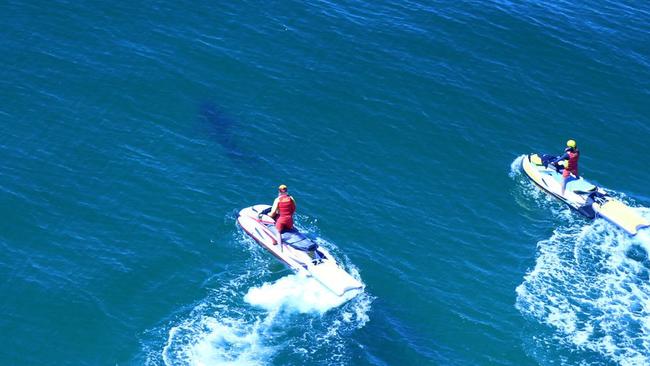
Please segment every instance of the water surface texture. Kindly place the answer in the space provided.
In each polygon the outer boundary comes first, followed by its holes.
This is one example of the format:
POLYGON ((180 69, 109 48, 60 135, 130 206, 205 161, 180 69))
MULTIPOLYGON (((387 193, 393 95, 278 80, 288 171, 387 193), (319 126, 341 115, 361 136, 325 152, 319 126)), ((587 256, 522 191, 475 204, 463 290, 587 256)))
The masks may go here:
POLYGON ((352 1, 198 2, 123 2, 11 1, 0 4, 0 253, 0 365, 645 365, 650 364, 650 234, 631 238, 603 220, 587 221, 536 189, 519 171, 519 159, 528 152, 560 153, 567 138, 576 139, 582 152, 581 173, 649 217, 650 63, 650 3, 642 1, 352 1), (279 183, 287 184, 298 204, 297 225, 318 240, 367 286, 362 294, 343 305, 312 280, 292 274, 236 227, 236 213, 245 206, 272 202, 279 183))

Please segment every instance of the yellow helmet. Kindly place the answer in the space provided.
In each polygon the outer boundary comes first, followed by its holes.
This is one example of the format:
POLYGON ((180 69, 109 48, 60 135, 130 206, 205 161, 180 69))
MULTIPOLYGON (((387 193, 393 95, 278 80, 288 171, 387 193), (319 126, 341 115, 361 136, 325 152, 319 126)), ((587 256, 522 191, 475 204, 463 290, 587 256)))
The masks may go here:
POLYGON ((285 191, 287 190, 287 186, 283 184, 282 184, 277 188, 281 191, 285 191))
POLYGON ((574 148, 575 150, 576 146, 576 141, 572 139, 568 140, 566 144, 567 144, 567 147, 574 148))

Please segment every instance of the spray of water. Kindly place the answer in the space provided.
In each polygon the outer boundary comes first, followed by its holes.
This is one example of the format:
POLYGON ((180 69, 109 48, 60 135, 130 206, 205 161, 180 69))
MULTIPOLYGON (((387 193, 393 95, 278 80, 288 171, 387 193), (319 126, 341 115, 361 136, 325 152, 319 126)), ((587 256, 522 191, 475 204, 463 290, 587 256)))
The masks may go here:
POLYGON ((515 178, 517 176, 521 173, 521 169, 523 158, 524 160, 525 155, 521 155, 519 156, 513 160, 510 166, 510 170, 509 175, 511 178, 515 178))
POLYGON ((314 279, 300 274, 286 276, 272 283, 266 283, 261 286, 251 288, 243 299, 248 303, 262 308, 271 311, 282 308, 301 313, 307 313, 316 312, 322 314, 331 309, 339 306, 354 297, 357 293, 348 293, 346 297, 339 297, 324 287, 314 279))
MULTIPOLYGON (((600 355, 600 361, 588 361, 588 356, 583 359, 582 364, 602 364, 603 360, 622 365, 650 365, 650 260, 647 255, 650 250, 650 230, 641 231, 636 237, 632 237, 602 219, 597 219, 592 222, 581 220, 563 220, 550 238, 540 241, 537 246, 539 252, 534 268, 526 275, 522 284, 517 287, 517 308, 525 316, 554 330, 549 341, 566 347, 574 352, 600 355)), ((560 205, 550 204, 545 200, 541 200, 541 205, 549 209, 553 215, 563 215, 566 211, 571 217, 576 215, 560 205)), ((522 181, 522 192, 532 199, 539 199, 539 189, 532 184, 522 181)), ((510 175, 518 181, 520 177, 515 160, 512 165, 510 175)), ((650 209, 636 207, 637 211, 644 217, 650 217, 650 209)), ((612 193, 619 198, 626 199, 623 194, 612 193)))
MULTIPOLYGON (((289 272, 271 273, 267 267, 274 265, 274 258, 268 254, 246 235, 238 233, 233 236, 234 246, 239 245, 250 251, 252 257, 248 267, 243 269, 240 275, 224 283, 196 305, 189 313, 183 314, 163 327, 166 331, 153 332, 167 335, 160 353, 149 357, 147 364, 184 365, 264 365, 288 357, 303 363, 340 363, 349 358, 349 334, 367 323, 372 297, 362 291, 342 300, 311 278, 289 272)), ((344 257, 344 263, 352 275, 359 279, 358 270, 344 257)), ((332 244, 325 242, 329 250, 336 247, 332 244)))

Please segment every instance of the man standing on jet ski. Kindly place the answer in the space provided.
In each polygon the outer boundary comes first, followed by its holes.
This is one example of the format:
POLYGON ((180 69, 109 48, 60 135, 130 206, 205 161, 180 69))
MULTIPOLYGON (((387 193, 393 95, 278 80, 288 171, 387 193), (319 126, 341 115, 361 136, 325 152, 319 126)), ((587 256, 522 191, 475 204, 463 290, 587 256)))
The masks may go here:
POLYGON ((283 184, 278 187, 278 196, 274 201, 273 205, 269 214, 270 217, 275 219, 275 225, 278 232, 277 244, 281 244, 281 234, 292 229, 293 229, 293 217, 296 207, 294 198, 288 194, 286 185, 283 184))
POLYGON ((561 194, 564 195, 565 190, 567 182, 570 176, 573 175, 576 179, 579 178, 578 169, 578 161, 580 153, 577 147, 575 140, 571 139, 567 141, 567 146, 563 155, 556 158, 551 163, 557 167, 559 162, 565 160, 567 161, 564 166, 563 173, 562 171, 563 180, 561 194))

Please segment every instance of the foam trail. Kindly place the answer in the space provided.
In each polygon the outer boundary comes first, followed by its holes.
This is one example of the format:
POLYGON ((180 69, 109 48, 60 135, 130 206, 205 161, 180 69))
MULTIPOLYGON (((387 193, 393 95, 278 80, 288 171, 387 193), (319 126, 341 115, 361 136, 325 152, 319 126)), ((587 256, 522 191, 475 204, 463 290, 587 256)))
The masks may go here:
POLYGON ((273 347, 265 346, 262 341, 266 329, 259 320, 250 325, 239 319, 218 319, 210 316, 200 318, 195 321, 190 321, 170 329, 168 340, 162 352, 163 361, 165 365, 185 364, 190 365, 210 365, 214 364, 227 365, 250 365, 263 364, 275 351, 273 347))
MULTIPOLYGON (((238 232, 233 239, 252 253, 252 260, 239 276, 223 284, 195 306, 191 311, 157 330, 151 332, 157 339, 144 350, 147 355, 146 365, 212 365, 216 364, 233 365, 263 365, 275 363, 289 354, 307 364, 343 364, 352 362, 349 353, 350 333, 364 326, 369 320, 369 311, 373 298, 363 291, 352 294, 347 298, 338 298, 314 279, 293 273, 274 280, 267 266, 275 260, 247 236, 238 232)), ((354 277, 359 279, 358 269, 348 263, 347 268, 354 277)), ((321 244, 335 250, 335 246, 321 239, 321 244)))
MULTIPOLYGON (((636 236, 636 240, 643 246, 646 251, 650 252, 650 227, 646 227, 638 231, 636 236)), ((650 208, 642 207, 635 207, 634 210, 642 217, 650 220, 650 208)))
MULTIPOLYGON (((288 275, 274 282, 250 288, 244 297, 245 303, 235 304, 231 301, 212 303, 208 300, 198 305, 190 316, 179 325, 171 327, 161 357, 164 365, 260 365, 273 363, 273 359, 283 352, 297 353, 306 363, 315 362, 337 363, 346 357, 349 332, 364 326, 369 319, 368 314, 372 299, 363 293, 343 305, 344 300, 331 298, 336 297, 314 280, 298 275, 288 275)), ((151 364, 158 363, 153 359, 151 364)))
POLYGON ((301 313, 317 312, 322 314, 331 309, 339 306, 354 297, 358 292, 349 291, 346 297, 341 297, 337 296, 323 286, 313 278, 298 274, 286 276, 273 283, 266 283, 259 287, 252 287, 243 299, 250 304, 272 311, 277 309, 284 308, 297 311, 301 313))
POLYGON ((517 288, 517 307, 522 313, 554 328, 559 332, 555 336, 556 340, 571 344, 580 349, 595 351, 618 363, 650 364, 650 325, 647 320, 650 315, 650 287, 647 282, 648 272, 647 266, 627 256, 630 247, 636 245, 625 234, 613 233, 607 223, 600 221, 579 231, 574 228, 559 228, 550 239, 538 243, 540 254, 535 267, 525 278, 523 283, 517 288))
MULTIPOLYGON (((584 365, 602 364, 602 358, 619 365, 650 365, 650 257, 650 230, 643 230, 633 237, 601 218, 589 223, 583 220, 566 220, 576 215, 567 209, 559 210, 557 205, 552 205, 553 216, 568 214, 550 238, 538 243, 538 257, 534 268, 526 275, 522 284, 516 288, 517 298, 516 306, 522 314, 535 321, 546 325, 554 330, 546 341, 531 343, 540 344, 554 344, 569 347, 584 365), (590 361, 590 354, 600 355, 599 361, 590 361)), ((638 212, 645 217, 650 217, 650 209, 637 207, 638 212)), ((617 197, 624 196, 613 191, 617 197)), ((538 195, 528 195, 529 199, 538 195)))
POLYGON ((637 234, 637 238, 639 242, 643 244, 646 249, 646 250, 650 251, 650 228, 644 228, 637 234))

